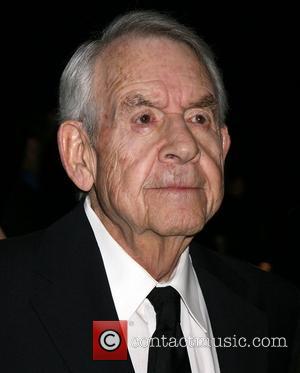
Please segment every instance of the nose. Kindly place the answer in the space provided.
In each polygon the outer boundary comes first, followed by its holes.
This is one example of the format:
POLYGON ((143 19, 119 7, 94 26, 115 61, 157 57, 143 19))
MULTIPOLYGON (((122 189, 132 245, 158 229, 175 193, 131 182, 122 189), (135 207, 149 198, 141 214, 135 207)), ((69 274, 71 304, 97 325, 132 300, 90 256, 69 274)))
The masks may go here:
POLYGON ((159 152, 159 160, 162 162, 181 164, 191 161, 195 162, 199 160, 200 156, 200 149, 196 139, 190 129, 189 129, 181 115, 174 114, 170 115, 169 113, 168 123, 166 123, 165 142, 159 152))

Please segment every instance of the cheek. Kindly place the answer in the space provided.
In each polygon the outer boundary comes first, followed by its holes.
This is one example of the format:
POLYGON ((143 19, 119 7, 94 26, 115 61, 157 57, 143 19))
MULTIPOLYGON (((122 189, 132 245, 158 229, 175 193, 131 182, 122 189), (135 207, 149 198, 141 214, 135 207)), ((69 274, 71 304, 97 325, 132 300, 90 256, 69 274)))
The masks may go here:
POLYGON ((202 171, 206 180, 206 185, 207 211, 208 219, 214 214, 219 207, 221 203, 223 196, 223 164, 222 157, 220 153, 216 153, 213 157, 211 155, 205 154, 202 155, 201 166, 202 171))
POLYGON ((97 189, 100 194, 104 194, 106 199, 115 198, 123 187, 126 180, 126 174, 128 170, 131 160, 130 154, 127 154, 124 148, 124 144, 119 143, 116 147, 113 142, 110 142, 106 148, 101 148, 101 150, 98 159, 98 167, 97 172, 98 176, 97 181, 97 189))
POLYGON ((151 169, 152 163, 151 154, 145 150, 145 146, 141 146, 131 139, 123 138, 122 141, 111 141, 107 148, 101 150, 101 157, 98 162, 98 174, 99 176, 97 186, 98 194, 102 195, 106 204, 116 210, 120 211, 124 214, 128 210, 137 210, 137 212, 144 209, 143 192, 143 187, 151 169))
POLYGON ((207 174, 208 179, 215 179, 216 185, 220 184, 220 177, 222 180, 223 174, 223 164, 224 164, 222 147, 221 140, 219 133, 213 133, 200 141, 202 167, 204 168, 207 174))

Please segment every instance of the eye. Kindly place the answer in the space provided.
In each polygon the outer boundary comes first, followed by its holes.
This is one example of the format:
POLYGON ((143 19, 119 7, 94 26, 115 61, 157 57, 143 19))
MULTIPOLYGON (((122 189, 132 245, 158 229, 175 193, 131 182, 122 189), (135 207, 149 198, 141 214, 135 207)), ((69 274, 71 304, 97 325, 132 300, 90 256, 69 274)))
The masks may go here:
POLYGON ((144 124, 149 124, 151 122, 152 118, 150 114, 146 113, 145 113, 141 115, 136 119, 136 122, 139 124, 146 125, 144 124))
POLYGON ((133 122, 137 125, 141 127, 146 126, 152 125, 153 124, 159 120, 159 114, 157 113, 152 110, 150 111, 144 111, 138 114, 133 118, 133 122))
POLYGON ((160 124, 162 123, 163 118, 163 114, 160 110, 153 108, 145 108, 141 110, 140 110, 134 114, 133 115, 130 119, 130 121, 132 124, 134 129, 138 130, 139 131, 147 131, 155 129, 160 124))
POLYGON ((186 122, 191 124, 197 127, 202 127, 208 129, 214 121, 213 118, 211 111, 198 108, 188 110, 185 114, 185 118, 186 122))
POLYGON ((195 114, 195 115, 191 117, 191 121, 192 123, 201 124, 201 125, 205 124, 209 122, 209 116, 201 113, 199 113, 195 114))

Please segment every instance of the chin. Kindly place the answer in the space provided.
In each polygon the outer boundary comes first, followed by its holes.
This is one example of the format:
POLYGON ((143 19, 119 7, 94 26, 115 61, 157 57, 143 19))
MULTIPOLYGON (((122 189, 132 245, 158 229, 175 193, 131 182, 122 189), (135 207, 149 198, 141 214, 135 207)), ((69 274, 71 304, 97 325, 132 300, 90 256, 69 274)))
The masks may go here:
POLYGON ((153 228, 153 232, 154 231, 161 236, 193 236, 195 235, 202 230, 205 224, 205 220, 199 221, 198 217, 198 221, 193 224, 189 223, 190 224, 173 224, 166 224, 166 223, 159 225, 158 226, 157 222, 153 228))
POLYGON ((162 236, 192 236, 202 230, 207 220, 207 215, 208 211, 204 208, 202 204, 187 204, 184 206, 165 206, 162 202, 161 208, 151 209, 148 218, 148 223, 151 230, 162 236))

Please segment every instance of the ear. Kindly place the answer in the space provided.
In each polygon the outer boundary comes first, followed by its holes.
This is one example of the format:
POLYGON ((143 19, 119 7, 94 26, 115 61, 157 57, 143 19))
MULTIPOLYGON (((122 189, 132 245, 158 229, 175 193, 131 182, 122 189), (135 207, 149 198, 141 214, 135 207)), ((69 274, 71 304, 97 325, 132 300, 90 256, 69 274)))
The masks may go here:
POLYGON ((221 137, 223 153, 223 159, 225 160, 227 154, 230 147, 231 141, 230 136, 228 132, 228 129, 226 125, 223 125, 221 128, 221 137))
POLYGON ((80 190, 88 192, 93 186, 96 175, 96 159, 94 150, 83 127, 81 122, 73 121, 66 121, 60 125, 58 132, 58 144, 61 161, 69 177, 80 190))

